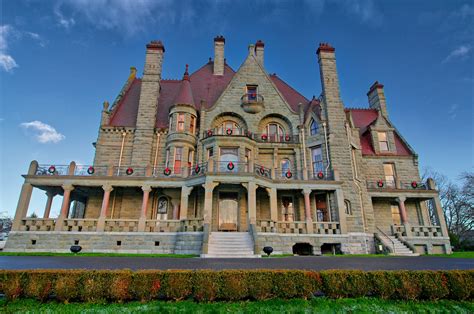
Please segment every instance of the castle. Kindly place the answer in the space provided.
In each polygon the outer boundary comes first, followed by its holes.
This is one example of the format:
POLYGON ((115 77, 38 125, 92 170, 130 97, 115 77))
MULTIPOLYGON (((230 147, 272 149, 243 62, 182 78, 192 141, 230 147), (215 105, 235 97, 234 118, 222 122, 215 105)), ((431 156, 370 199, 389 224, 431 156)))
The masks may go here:
POLYGON ((143 77, 138 78, 134 67, 114 103, 104 102, 93 165, 64 165, 31 163, 22 188, 11 234, 4 251, 43 251, 64 252, 79 244, 84 252, 118 252, 196 254, 206 257, 255 257, 261 255, 263 247, 271 246, 276 254, 310 254, 333 253, 356 254, 383 251, 401 255, 451 253, 447 229, 435 183, 431 178, 421 183, 417 155, 390 120, 383 85, 375 81, 368 91, 368 109, 345 108, 341 98, 334 46, 321 43, 317 49, 322 89, 320 97, 308 99, 275 74, 266 73, 264 64, 265 44, 260 40, 249 46, 247 56, 238 70, 231 69, 224 56, 225 38, 218 35, 214 40, 214 57, 193 73, 188 73, 188 65, 181 80, 162 79, 162 70, 165 48, 161 41, 147 43, 143 77), (47 192, 43 218, 26 217, 33 188, 47 192), (54 197, 63 198, 59 217, 49 217, 54 197))

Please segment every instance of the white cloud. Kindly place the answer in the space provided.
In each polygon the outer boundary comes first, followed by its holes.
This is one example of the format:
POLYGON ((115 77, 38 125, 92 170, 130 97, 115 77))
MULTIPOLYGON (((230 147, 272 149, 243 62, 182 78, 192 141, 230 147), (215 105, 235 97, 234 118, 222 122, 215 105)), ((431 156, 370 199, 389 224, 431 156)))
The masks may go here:
POLYGON ((14 29, 9 25, 0 25, 0 67, 4 69, 3 70, 7 72, 11 72, 14 68, 18 67, 18 65, 12 56, 7 53, 8 43, 8 37, 10 37, 15 34, 14 33, 14 29))
POLYGON ((30 130, 34 132, 34 136, 36 140, 40 143, 57 143, 65 139, 64 135, 56 131, 57 130, 53 127, 40 121, 36 121, 26 122, 20 124, 20 126, 26 130, 30 130))
POLYGON ((462 45, 451 51, 449 55, 443 60, 443 63, 445 63, 455 59, 461 59, 461 60, 465 59, 468 55, 471 49, 471 47, 467 45, 462 45))
POLYGON ((70 17, 71 18, 66 18, 61 11, 61 5, 59 2, 54 8, 54 13, 57 19, 57 21, 58 25, 66 29, 69 29, 74 26, 76 22, 75 22, 74 18, 70 17))
POLYGON ((459 105, 455 103, 456 104, 451 104, 451 105, 449 109, 448 113, 451 119, 453 120, 457 117, 457 113, 459 105))

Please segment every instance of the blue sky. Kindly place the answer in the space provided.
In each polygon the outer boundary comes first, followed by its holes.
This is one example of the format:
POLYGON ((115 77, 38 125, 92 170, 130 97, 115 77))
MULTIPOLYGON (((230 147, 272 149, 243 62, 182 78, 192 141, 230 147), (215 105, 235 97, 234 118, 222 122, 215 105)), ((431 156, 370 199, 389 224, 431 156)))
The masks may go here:
MULTIPOLYGON (((23 180, 20 175, 26 173, 30 161, 34 159, 42 163, 68 164, 72 160, 82 164, 91 164, 94 153, 92 142, 96 141, 103 100, 113 102, 128 76, 130 66, 136 66, 142 73, 146 43, 153 39, 162 39, 166 48, 163 77, 180 78, 187 62, 192 72, 204 64, 213 53, 213 38, 220 33, 226 37, 226 61, 236 70, 246 55, 247 45, 261 38, 265 43, 265 66, 269 73, 276 73, 308 98, 321 92, 318 64, 315 52, 319 42, 329 42, 335 47, 343 101, 346 107, 367 107, 366 91, 376 79, 384 84, 390 118, 419 155, 421 168, 430 167, 455 180, 462 171, 473 170, 474 4, 470 1, 440 1, 310 0, 288 1, 256 0, 252 1, 210 0, 194 1, 148 0, 50 0, 2 0, 1 4, 0 45, 0 212, 14 213, 23 180)), ((29 211, 42 214, 46 197, 35 190, 29 211)), ((58 211, 60 201, 55 201, 52 213, 58 211)))

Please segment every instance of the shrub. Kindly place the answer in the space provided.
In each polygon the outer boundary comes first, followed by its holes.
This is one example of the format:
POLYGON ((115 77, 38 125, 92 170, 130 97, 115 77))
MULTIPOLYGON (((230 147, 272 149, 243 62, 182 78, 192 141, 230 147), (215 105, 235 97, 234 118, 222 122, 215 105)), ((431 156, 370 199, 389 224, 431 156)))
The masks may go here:
POLYGON ((379 271, 374 271, 369 274, 372 287, 372 295, 385 299, 395 298, 396 294, 396 283, 397 281, 395 272, 379 271))
POLYGON ((219 281, 219 290, 218 297, 219 299, 231 301, 240 300, 247 298, 248 294, 246 275, 247 271, 240 271, 237 270, 233 271, 221 271, 218 279, 219 281))
POLYGON ((212 271, 205 270, 203 271, 198 271, 193 274, 193 285, 192 283, 193 291, 193 296, 196 301, 213 301, 217 299, 219 288, 219 283, 217 279, 216 272, 212 271))
POLYGON ((177 300, 175 301, 186 299, 191 295, 192 291, 192 271, 179 271, 173 270, 171 271, 165 272, 164 277, 163 292, 166 298, 166 299, 177 300))
POLYGON ((274 287, 273 278, 275 271, 261 271, 255 270, 247 272, 247 284, 248 294, 250 298, 257 300, 264 300, 274 298, 273 287, 274 287))
POLYGON ((158 299, 161 289, 163 275, 162 271, 145 270, 143 271, 138 271, 133 273, 131 282, 130 287, 130 292, 133 299, 144 302, 146 301, 158 299))
POLYGON ((355 270, 330 270, 321 272, 321 274, 323 281, 323 290, 328 296, 333 298, 354 297, 360 297, 368 295, 372 290, 370 278, 367 272, 355 270))
POLYGON ((442 299, 449 295, 449 289, 447 279, 444 273, 440 272, 432 271, 425 272, 418 272, 417 274, 418 280, 422 288, 421 293, 421 299, 437 300, 442 299))
POLYGON ((54 292, 58 300, 66 303, 72 300, 78 299, 80 294, 80 286, 79 286, 81 271, 58 271, 57 273, 56 280, 54 286, 54 292))
POLYGON ((20 298, 22 296, 24 284, 22 282, 22 272, 15 271, 9 272, 7 270, 3 278, 4 282, 5 283, 2 283, 4 293, 7 300, 12 300, 20 298))
POLYGON ((414 300, 418 299, 421 293, 422 288, 418 279, 416 275, 419 272, 413 271, 397 271, 396 274, 397 281, 396 282, 396 295, 397 299, 406 300, 414 300))
POLYGON ((106 301, 110 296, 109 292, 111 287, 111 283, 114 273, 113 271, 100 270, 100 271, 92 270, 94 271, 83 271, 81 278, 81 290, 80 294, 82 301, 96 303, 101 303, 106 301))
POLYGON ((53 285, 55 280, 56 274, 55 272, 47 271, 43 271, 37 270, 39 271, 33 271, 27 276, 26 281, 24 292, 25 296, 29 298, 35 298, 40 301, 44 301, 48 299, 53 289, 53 285))
POLYGON ((128 270, 126 270, 115 273, 112 279, 110 290, 110 297, 113 301, 120 302, 126 301, 132 299, 132 296, 130 292, 130 287, 132 279, 132 272, 128 270))

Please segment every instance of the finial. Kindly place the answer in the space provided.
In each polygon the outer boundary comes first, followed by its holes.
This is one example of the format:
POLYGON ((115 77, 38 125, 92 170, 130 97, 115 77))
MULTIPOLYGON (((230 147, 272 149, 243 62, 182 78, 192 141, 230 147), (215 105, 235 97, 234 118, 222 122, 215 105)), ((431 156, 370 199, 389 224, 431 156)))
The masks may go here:
POLYGON ((189 75, 188 70, 189 66, 187 63, 185 66, 185 72, 183 76, 183 80, 188 80, 189 82, 189 75))
POLYGON ((103 110, 106 111, 108 110, 109 106, 109 102, 108 101, 104 101, 103 104, 103 110))

